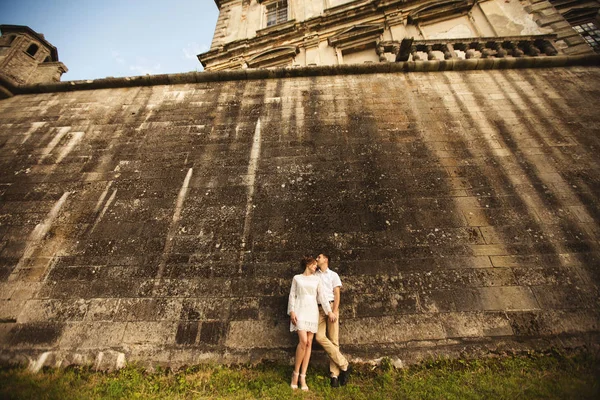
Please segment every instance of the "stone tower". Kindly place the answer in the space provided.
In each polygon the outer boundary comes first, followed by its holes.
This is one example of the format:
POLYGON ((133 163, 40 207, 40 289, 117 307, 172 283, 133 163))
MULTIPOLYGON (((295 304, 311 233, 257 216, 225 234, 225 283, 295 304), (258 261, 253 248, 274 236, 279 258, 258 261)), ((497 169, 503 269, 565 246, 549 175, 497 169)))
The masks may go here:
POLYGON ((38 33, 26 26, 12 25, 0 25, 1 34, 0 39, 0 79, 13 86, 39 83, 60 81, 61 75, 68 71, 66 66, 59 61, 57 49, 45 39, 43 34, 38 33))
POLYGON ((472 58, 495 56, 528 56, 565 54, 570 55, 591 53, 600 39, 597 31, 598 1, 561 1, 449 0, 440 1, 418 0, 214 0, 220 11, 210 51, 197 55, 206 71, 247 68, 290 67, 372 63, 427 59, 472 58), (583 29, 590 31, 585 39, 583 29), (591 23, 582 27, 582 22, 591 23))

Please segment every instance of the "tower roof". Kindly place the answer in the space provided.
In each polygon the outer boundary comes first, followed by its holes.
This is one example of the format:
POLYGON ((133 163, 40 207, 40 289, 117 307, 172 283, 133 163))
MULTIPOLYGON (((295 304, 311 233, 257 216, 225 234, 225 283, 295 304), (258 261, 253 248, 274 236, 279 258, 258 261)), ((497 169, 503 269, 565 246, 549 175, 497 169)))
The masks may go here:
POLYGON ((36 32, 27 26, 17 25, 6 25, 2 24, 4 25, 0 25, 0 32, 4 34, 16 32, 26 33, 38 40, 45 46, 50 49, 52 61, 59 62, 57 48, 44 39, 44 35, 36 32))

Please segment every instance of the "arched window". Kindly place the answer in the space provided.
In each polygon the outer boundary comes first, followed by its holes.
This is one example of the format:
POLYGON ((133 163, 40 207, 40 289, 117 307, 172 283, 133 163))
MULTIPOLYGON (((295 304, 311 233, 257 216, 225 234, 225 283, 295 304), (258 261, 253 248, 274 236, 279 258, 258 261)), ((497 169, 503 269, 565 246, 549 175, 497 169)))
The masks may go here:
POLYGON ((48 56, 44 59, 44 63, 52 62, 51 61, 51 60, 50 56, 48 56))
POLYGON ((38 44, 32 43, 28 48, 26 52, 30 55, 33 56, 36 54, 39 48, 38 44))

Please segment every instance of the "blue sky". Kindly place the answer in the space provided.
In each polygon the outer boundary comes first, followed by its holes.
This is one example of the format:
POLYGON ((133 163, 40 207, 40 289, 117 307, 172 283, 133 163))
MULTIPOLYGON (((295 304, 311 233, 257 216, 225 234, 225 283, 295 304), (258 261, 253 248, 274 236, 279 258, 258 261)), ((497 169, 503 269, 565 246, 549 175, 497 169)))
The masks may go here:
POLYGON ((35 31, 44 34, 46 39, 57 48, 60 61, 70 70, 62 76, 62 81, 163 73, 173 73, 203 70, 195 55, 209 49, 218 14, 218 10, 213 0, 22 0, 0 0, 0 24, 27 25, 35 31))

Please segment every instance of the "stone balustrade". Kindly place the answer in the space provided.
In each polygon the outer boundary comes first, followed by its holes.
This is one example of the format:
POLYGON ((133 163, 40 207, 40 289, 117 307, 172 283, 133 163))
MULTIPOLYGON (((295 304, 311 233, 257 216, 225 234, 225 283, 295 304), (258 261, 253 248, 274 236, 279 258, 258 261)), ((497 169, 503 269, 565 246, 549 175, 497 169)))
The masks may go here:
POLYGON ((559 53, 554 44, 557 35, 550 34, 546 35, 517 36, 507 37, 486 37, 451 39, 416 40, 410 39, 405 39, 400 42, 396 41, 382 41, 377 44, 377 53, 381 61, 389 61, 388 54, 393 54, 396 61, 419 61, 426 60, 487 58, 494 57, 498 58, 513 57, 517 58, 524 57, 554 56, 559 53))

